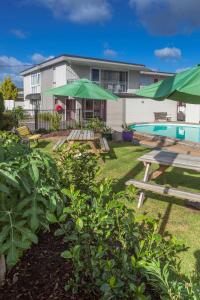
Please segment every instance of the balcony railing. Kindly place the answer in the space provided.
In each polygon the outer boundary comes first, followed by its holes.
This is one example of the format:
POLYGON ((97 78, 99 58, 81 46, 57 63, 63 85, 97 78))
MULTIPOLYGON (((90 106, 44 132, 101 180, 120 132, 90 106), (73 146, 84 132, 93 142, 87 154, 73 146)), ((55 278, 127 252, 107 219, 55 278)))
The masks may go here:
MULTIPOLYGON (((105 89, 106 89, 114 93, 120 94, 121 93, 126 93, 127 91, 128 86, 126 82, 107 81, 102 81, 98 82, 96 81, 92 81, 95 83, 99 85, 105 89)), ((67 80, 67 82, 68 84, 73 82, 78 79, 71 79, 67 80)))

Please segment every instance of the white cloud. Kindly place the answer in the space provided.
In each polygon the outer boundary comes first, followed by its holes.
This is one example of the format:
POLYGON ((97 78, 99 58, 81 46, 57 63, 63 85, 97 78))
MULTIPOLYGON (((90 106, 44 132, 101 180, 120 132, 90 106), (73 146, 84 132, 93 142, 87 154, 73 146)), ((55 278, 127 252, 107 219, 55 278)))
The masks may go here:
POLYGON ((33 64, 37 64, 42 62, 48 59, 53 58, 53 56, 50 56, 46 57, 39 53, 35 53, 29 58, 30 62, 28 62, 22 61, 14 57, 5 55, 0 56, 0 83, 5 77, 10 76, 17 86, 22 86, 22 77, 19 75, 21 71, 33 65, 33 64))
POLYGON ((167 48, 159 49, 158 49, 154 51, 154 55, 159 58, 164 59, 168 58, 179 59, 181 58, 182 54, 181 50, 179 48, 171 47, 173 48, 165 47, 167 48))
POLYGON ((2 81, 5 77, 10 76, 15 83, 19 86, 23 85, 22 84, 22 80, 20 75, 19 74, 23 69, 28 68, 28 66, 31 64, 24 62, 23 62, 14 57, 10 56, 3 55, 1 56, 0 57, 0 81, 2 81))
POLYGON ((27 34, 21 30, 19 29, 13 29, 12 28, 11 33, 17 37, 17 38, 21 39, 25 39, 27 36, 27 34))
POLYGON ((35 63, 38 64, 50 59, 51 59, 55 57, 51 55, 46 57, 39 53, 35 53, 31 56, 31 60, 35 63))
MULTIPOLYGON (((51 10, 54 16, 57 17, 72 21, 72 22, 81 23, 90 23, 101 22, 106 20, 110 18, 111 14, 110 4, 109 6, 108 1, 109 0, 36 0, 35 3, 38 3, 43 6, 46 7, 51 10)), ((33 4, 33 2, 29 0, 30 3, 33 4)))
POLYGON ((109 49, 105 49, 104 51, 104 55, 110 57, 116 57, 117 56, 117 52, 115 50, 109 49))
POLYGON ((200 19, 199 17, 200 13, 200 9, 199 0, 162 0, 129 0, 130 5, 138 17, 142 25, 151 33, 157 35, 173 35, 179 33, 186 33, 191 32, 197 28, 200 28, 200 19))

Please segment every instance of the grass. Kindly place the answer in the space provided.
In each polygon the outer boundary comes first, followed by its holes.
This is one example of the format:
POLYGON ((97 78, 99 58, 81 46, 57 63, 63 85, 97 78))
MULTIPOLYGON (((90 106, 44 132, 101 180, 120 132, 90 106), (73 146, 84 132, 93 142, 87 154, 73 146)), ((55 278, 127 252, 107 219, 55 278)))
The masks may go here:
MULTIPOLYGON (((146 200, 142 208, 138 211, 136 207, 137 201, 133 201, 132 207, 139 213, 144 212, 151 216, 155 217, 159 219, 159 230, 161 234, 165 234, 167 232, 174 235, 188 247, 188 250, 180 255, 183 259, 182 270, 185 274, 189 274, 194 270, 200 270, 200 245, 199 241, 200 231, 200 211, 187 207, 184 205, 183 201, 176 198, 161 196, 157 194, 150 193, 146 193, 146 200)), ((150 150, 140 146, 134 146, 129 143, 119 143, 113 142, 109 145, 111 146, 111 155, 106 157, 105 164, 101 165, 100 177, 111 177, 115 180, 114 189, 118 191, 125 189, 125 182, 131 178, 142 179, 144 172, 143 164, 136 159, 150 150)), ((165 182, 171 186, 179 188, 187 188, 194 191, 200 191, 199 182, 200 184, 200 176, 199 174, 184 170, 175 168, 170 168, 165 174, 165 176, 161 176, 155 181, 161 184, 165 182)), ((44 152, 51 152, 53 144, 51 141, 43 141, 46 143, 40 142, 40 146, 44 152)))

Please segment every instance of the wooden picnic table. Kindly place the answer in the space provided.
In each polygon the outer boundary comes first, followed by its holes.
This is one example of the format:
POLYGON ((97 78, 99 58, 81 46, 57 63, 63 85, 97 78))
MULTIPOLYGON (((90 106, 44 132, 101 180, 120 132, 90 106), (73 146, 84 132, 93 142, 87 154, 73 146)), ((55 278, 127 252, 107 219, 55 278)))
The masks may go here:
MULTIPOLYGON (((131 180, 127 182, 127 185, 132 184, 142 189, 146 189, 162 194, 167 194, 170 196, 176 196, 184 199, 184 198, 195 202, 200 202, 200 193, 192 193, 171 188, 168 188, 164 186, 156 185, 152 185, 147 182, 152 179, 155 179, 164 173, 169 167, 174 166, 172 167, 182 168, 195 171, 200 172, 200 157, 197 157, 189 155, 172 152, 159 150, 154 150, 138 158, 138 160, 143 162, 145 167, 145 171, 143 181, 131 180), (150 171, 150 168, 153 163, 158 164, 159 168, 153 172, 150 171)), ((143 190, 140 194, 138 204, 138 208, 142 207, 145 195, 143 190)))
POLYGON ((72 130, 67 138, 67 140, 69 143, 71 145, 76 142, 84 142, 89 144, 92 150, 95 154, 98 154, 98 149, 96 148, 96 144, 95 142, 96 138, 93 130, 72 130))

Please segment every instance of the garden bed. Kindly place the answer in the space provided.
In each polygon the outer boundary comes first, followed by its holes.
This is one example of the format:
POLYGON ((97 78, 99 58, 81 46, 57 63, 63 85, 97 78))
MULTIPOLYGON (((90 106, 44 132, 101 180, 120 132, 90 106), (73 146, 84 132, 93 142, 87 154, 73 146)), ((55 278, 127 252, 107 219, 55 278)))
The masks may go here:
POLYGON ((61 136, 68 136, 70 131, 71 130, 62 130, 58 131, 55 131, 47 133, 42 134, 42 138, 47 138, 61 136))
MULTIPOLYGON (((3 300, 48 300, 52 299, 65 300, 80 299, 78 300, 90 299, 88 296, 83 297, 83 293, 79 296, 74 297, 74 296, 64 290, 67 281, 70 277, 72 273, 72 265, 60 256, 60 253, 66 249, 66 245, 61 238, 56 237, 51 233, 41 233, 39 236, 39 243, 26 252, 20 261, 8 274, 5 285, 0 290, 0 299, 3 300)), ((94 295, 90 298, 94 300, 94 295)))

